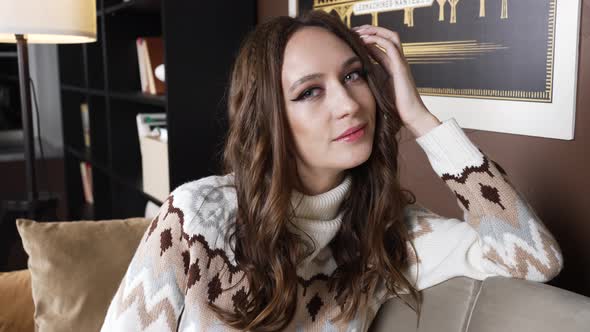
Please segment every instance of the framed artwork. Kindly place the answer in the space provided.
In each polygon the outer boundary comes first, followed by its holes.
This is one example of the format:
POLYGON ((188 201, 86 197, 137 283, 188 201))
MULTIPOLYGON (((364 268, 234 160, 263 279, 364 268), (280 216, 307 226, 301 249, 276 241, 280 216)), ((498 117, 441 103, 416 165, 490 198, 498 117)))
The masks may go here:
POLYGON ((363 0, 289 0, 289 14, 293 16, 311 10, 322 10, 337 16, 350 27, 365 24, 378 25, 398 32, 420 94, 429 110, 441 120, 454 117, 462 127, 499 132, 570 140, 574 138, 579 34, 581 0, 363 0))

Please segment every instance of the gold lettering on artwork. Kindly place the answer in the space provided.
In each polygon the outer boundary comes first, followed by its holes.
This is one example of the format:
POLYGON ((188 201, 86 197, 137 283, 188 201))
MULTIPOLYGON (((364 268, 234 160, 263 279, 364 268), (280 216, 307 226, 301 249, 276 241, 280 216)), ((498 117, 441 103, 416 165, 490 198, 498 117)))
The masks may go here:
POLYGON ((404 24, 405 24, 410 27, 413 27, 414 25, 414 18, 413 14, 414 12, 414 8, 405 8, 404 11, 404 24))
POLYGON ((448 0, 451 6, 451 14, 450 23, 453 24, 457 22, 457 11, 456 13, 457 6, 460 0, 448 0))
POLYGON ((485 17, 485 0, 480 0, 480 8, 479 17, 485 17))
POLYGON ((405 10, 406 8, 431 7, 434 1, 435 0, 372 0, 368 1, 355 1, 353 12, 357 15, 367 14, 373 12, 384 12, 400 10, 405 10))
POLYGON ((501 13, 501 19, 507 19, 508 17, 508 0, 502 0, 501 13))
MULTIPOLYGON (((379 13, 393 11, 404 10, 404 24, 409 27, 414 27, 414 10, 418 8, 433 7, 435 0, 313 0, 313 9, 322 10, 328 13, 334 13, 338 15, 342 21, 350 27, 350 23, 352 15, 362 15, 371 14, 371 24, 377 26, 379 21, 378 17, 379 13)), ((452 24, 458 23, 457 7, 460 0, 436 0, 439 9, 438 14, 438 21, 445 21, 445 8, 447 1, 450 5, 451 10, 449 22, 452 24)), ((508 0, 496 0, 501 2, 501 11, 500 19, 508 19, 508 0)), ((479 17, 486 17, 486 0, 480 0, 479 17)), ((468 0, 472 2, 477 0, 468 0)))
POLYGON ((378 26, 378 13, 374 13, 370 14, 372 15, 372 25, 374 26, 378 26))
POLYGON ((439 6, 439 21, 444 21, 444 7, 447 0, 437 0, 437 2, 439 6))
MULTIPOLYGON (((353 6, 355 2, 360 2, 357 0, 314 0, 313 5, 313 9, 321 10, 330 13, 335 12, 344 23, 349 27, 351 27, 350 23, 350 19, 353 13, 353 6)), ((378 23, 375 14, 372 20, 374 24, 378 23)))
POLYGON ((409 64, 442 64, 475 59, 478 57, 487 53, 492 53, 509 47, 497 43, 483 42, 479 42, 475 40, 458 40, 456 41, 420 42, 416 42, 402 43, 405 56, 409 64))

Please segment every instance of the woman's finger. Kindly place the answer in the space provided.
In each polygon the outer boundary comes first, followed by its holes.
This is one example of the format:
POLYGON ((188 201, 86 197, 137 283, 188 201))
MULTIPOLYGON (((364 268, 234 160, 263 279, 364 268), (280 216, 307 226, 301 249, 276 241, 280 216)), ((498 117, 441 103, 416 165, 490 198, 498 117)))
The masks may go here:
POLYGON ((357 28, 353 30, 361 35, 366 34, 373 35, 377 35, 386 39, 391 40, 402 53, 403 55, 401 40, 398 33, 388 29, 376 26, 368 25, 364 25, 357 28))
POLYGON ((362 35, 361 38, 366 44, 374 44, 385 50, 386 54, 390 60, 389 59, 389 65, 396 68, 390 68, 394 71, 404 67, 404 63, 402 55, 394 43, 389 40, 377 35, 362 35))
POLYGON ((389 59, 385 51, 377 46, 375 45, 367 45, 367 47, 371 55, 377 61, 381 64, 384 65, 388 63, 389 59))
POLYGON ((389 29, 383 27, 377 26, 375 26, 367 24, 368 25, 361 25, 363 26, 353 28, 355 32, 356 31, 369 31, 374 32, 382 36, 382 37, 390 39, 396 42, 400 41, 399 35, 398 33, 389 29))

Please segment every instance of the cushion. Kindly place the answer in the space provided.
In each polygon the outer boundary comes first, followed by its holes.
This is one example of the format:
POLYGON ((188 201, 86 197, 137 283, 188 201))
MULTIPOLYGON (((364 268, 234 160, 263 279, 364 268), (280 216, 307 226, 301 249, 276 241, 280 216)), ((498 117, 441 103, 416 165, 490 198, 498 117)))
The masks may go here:
POLYGON ((35 324, 38 330, 43 332, 62 331, 99 331, 109 305, 138 245, 141 238, 148 226, 150 220, 143 218, 132 218, 123 220, 56 222, 37 222, 26 219, 17 219, 17 226, 25 250, 29 256, 28 264, 31 275, 32 291, 35 308, 35 324))
POLYGON ((468 330, 482 332, 507 331, 524 331, 547 332, 559 331, 576 332, 590 332, 590 298, 562 289, 540 283, 520 280, 513 280, 506 278, 494 277, 486 279, 481 290, 477 303, 474 307, 468 330))
POLYGON ((0 332, 34 332, 34 320, 33 322, 34 307, 31 290, 31 282, 29 270, 21 270, 12 272, 4 272, 0 273, 0 309, 0 332))
MULTIPOLYGON (((465 277, 455 277, 435 286, 427 288, 421 291, 423 298, 421 319, 417 330, 417 314, 402 301, 398 299, 392 299, 382 305, 371 326, 370 332, 392 331, 401 332, 430 331, 466 331, 465 324, 469 319, 471 309, 483 282, 465 277)), ((413 303, 408 296, 402 295, 408 302, 413 303)))
POLYGON ((456 277, 423 290, 423 303, 419 329, 416 328, 417 315, 399 299, 394 298, 386 302, 380 309, 371 327, 370 332, 426 332, 459 331, 488 332, 506 331, 547 332, 551 331, 588 332, 590 324, 590 298, 548 285, 536 282, 499 276, 493 276, 480 281, 464 277, 456 277))

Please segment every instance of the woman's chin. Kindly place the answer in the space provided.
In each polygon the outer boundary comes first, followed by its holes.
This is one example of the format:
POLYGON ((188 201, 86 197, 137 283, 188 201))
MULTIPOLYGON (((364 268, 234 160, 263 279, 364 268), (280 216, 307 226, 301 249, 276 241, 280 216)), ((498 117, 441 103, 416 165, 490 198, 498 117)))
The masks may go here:
POLYGON ((369 148, 365 149, 356 152, 351 154, 350 157, 345 160, 342 161, 342 169, 351 169, 361 165, 366 162, 369 158, 371 154, 372 150, 370 146, 369 148))

